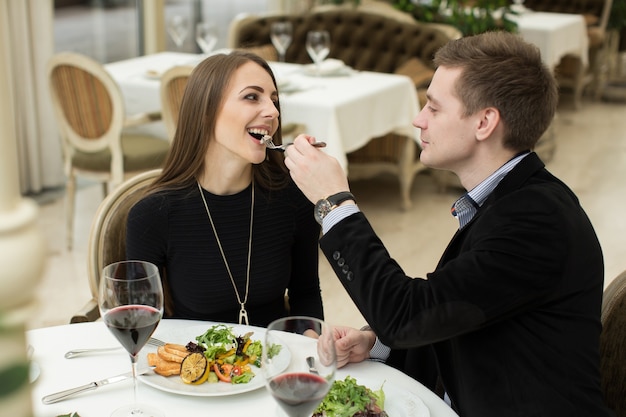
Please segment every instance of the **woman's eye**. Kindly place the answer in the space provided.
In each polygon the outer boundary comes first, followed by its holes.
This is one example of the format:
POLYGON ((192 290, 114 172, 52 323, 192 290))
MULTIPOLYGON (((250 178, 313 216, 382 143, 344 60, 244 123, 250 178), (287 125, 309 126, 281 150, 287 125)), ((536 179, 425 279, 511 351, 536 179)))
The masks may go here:
POLYGON ((244 99, 249 100, 256 100, 258 99, 258 95, 254 93, 251 93, 244 96, 244 99))

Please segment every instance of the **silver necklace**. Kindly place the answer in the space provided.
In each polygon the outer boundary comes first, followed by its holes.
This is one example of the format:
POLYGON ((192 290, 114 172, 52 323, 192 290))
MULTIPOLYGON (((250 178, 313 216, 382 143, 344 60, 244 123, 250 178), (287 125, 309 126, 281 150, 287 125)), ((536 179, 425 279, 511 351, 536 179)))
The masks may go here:
POLYGON ((255 193, 254 180, 252 183, 251 200, 250 224, 248 250, 246 280, 246 288, 244 298, 242 301, 234 279, 219 238, 206 200, 200 184, 198 180, 197 183, 207 214, 223 260, 236 295, 238 303, 240 304, 239 320, 239 324, 249 325, 247 310, 246 312, 245 305, 247 301, 249 292, 250 274, 250 264, 252 240, 253 219, 254 207, 254 197, 255 193))

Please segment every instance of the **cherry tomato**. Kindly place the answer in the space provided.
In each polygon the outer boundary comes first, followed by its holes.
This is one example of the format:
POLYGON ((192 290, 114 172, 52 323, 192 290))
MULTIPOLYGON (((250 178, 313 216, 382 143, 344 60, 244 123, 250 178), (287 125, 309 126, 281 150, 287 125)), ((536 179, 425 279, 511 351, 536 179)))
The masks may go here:
POLYGON ((217 363, 215 363, 213 367, 216 374, 219 379, 220 380, 224 382, 230 383, 231 382, 231 378, 230 375, 222 373, 222 371, 217 363))

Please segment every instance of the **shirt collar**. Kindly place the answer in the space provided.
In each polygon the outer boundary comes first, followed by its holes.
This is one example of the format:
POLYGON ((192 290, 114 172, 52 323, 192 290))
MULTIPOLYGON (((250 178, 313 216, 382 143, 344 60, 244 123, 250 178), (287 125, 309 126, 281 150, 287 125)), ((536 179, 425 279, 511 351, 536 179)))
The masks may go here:
POLYGON ((475 187, 456 200, 451 209, 452 215, 458 218, 462 229, 473 217, 486 200, 500 182, 522 159, 531 152, 525 151, 516 155, 475 187))

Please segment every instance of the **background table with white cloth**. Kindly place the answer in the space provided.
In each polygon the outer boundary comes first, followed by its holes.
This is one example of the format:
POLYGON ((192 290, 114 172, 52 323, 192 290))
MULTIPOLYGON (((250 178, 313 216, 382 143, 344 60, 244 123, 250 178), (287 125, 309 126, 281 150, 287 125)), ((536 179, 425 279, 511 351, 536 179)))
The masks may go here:
POLYGON ((573 14, 538 12, 529 11, 516 16, 510 16, 517 24, 520 35, 527 41, 536 45, 540 50, 544 61, 552 70, 559 63, 562 57, 568 54, 572 54, 580 57, 585 68, 588 64, 588 39, 585 21, 583 15, 573 14))
MULTIPOLYGON (((108 417, 112 411, 121 406, 132 402, 133 395, 132 380, 127 380, 98 388, 46 406, 41 400, 43 396, 130 371, 130 358, 124 349, 69 359, 63 358, 66 351, 77 348, 120 346, 102 321, 34 329, 27 332, 28 343, 34 348, 32 359, 40 371, 39 378, 32 383, 32 403, 35 417, 50 417, 76 412, 82 417, 108 417)), ((194 415, 237 416, 273 416, 278 406, 264 386, 255 390, 232 395, 210 396, 185 395, 168 392, 140 382, 138 392, 138 401, 160 407, 168 417, 194 415)), ((349 365, 337 371, 337 378, 342 379, 349 375, 360 381, 368 381, 379 386, 383 383, 388 402, 395 401, 388 406, 400 411, 395 417, 459 417, 448 405, 420 383, 397 370, 380 362, 366 361, 349 365)), ((195 321, 163 319, 153 335, 169 342, 168 334, 179 331, 187 326, 207 328, 216 323, 195 321)), ((314 339, 293 335, 298 340, 291 352, 304 355, 315 346, 314 339)), ((157 375, 149 375, 153 378, 164 378, 157 375)))
MULTIPOLYGON (((347 153, 357 150, 373 138, 392 132, 419 139, 419 130, 410 124, 419 111, 418 98, 413 84, 407 76, 372 72, 342 71, 335 75, 314 76, 307 66, 292 64, 270 62, 271 66, 278 80, 283 124, 295 123, 304 125, 306 132, 327 143, 326 152, 336 157, 347 172, 347 153)), ((159 111, 161 107, 159 91, 160 83, 157 75, 176 65, 195 65, 203 58, 199 55, 168 52, 163 52, 108 64, 105 66, 120 87, 125 99, 127 113, 159 111)), ((167 137, 163 124, 159 122, 141 128, 163 138, 167 137)))

